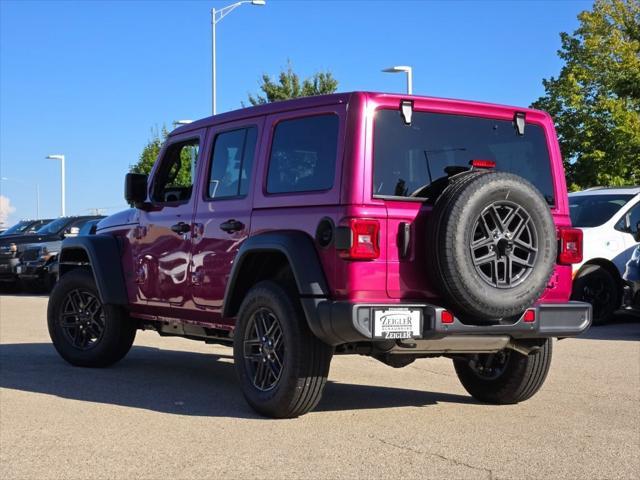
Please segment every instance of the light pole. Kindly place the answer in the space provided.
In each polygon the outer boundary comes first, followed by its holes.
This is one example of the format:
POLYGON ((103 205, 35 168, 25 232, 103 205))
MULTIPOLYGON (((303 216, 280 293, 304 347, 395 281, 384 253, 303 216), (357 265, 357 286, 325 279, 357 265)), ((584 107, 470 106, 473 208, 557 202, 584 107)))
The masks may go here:
MULTIPOLYGON (((39 184, 35 183, 36 193, 36 215, 35 219, 39 219, 40 218, 39 211, 40 199, 39 184)), ((30 186, 31 185, 27 183, 17 179, 5 177, 0 177, 1 182, 2 181, 12 181, 26 186, 30 186)))
POLYGON ((45 159, 61 160, 61 216, 64 217, 65 215, 65 156, 61 154, 52 154, 54 155, 48 155, 45 159))
POLYGON ((212 113, 214 116, 217 112, 216 105, 216 25, 227 15, 236 8, 244 4, 249 4, 259 6, 264 6, 267 2, 264 0, 243 0, 217 10, 214 8, 211 9, 212 41, 212 113))
POLYGON ((413 88, 412 87, 412 66, 396 66, 390 67, 382 70, 383 72, 390 73, 396 73, 405 72, 407 76, 407 94, 412 95, 413 88))

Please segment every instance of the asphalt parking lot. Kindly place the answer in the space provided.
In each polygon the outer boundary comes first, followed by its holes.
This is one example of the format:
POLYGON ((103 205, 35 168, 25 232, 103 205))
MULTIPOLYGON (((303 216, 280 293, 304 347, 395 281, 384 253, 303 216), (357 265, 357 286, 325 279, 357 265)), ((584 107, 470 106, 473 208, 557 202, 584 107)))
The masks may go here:
POLYGON ((70 367, 58 357, 48 339, 45 320, 47 297, 0 295, 0 479, 31 478, 340 478, 638 478, 640 467, 640 320, 621 315, 613 325, 592 329, 584 337, 556 342, 552 369, 544 387, 532 400, 516 406, 486 406, 473 401, 459 385, 449 359, 422 360, 398 371, 366 357, 335 357, 324 397, 317 410, 296 420, 268 420, 256 416, 244 401, 236 385, 230 349, 182 339, 168 339, 151 332, 140 332, 128 357, 113 368, 93 370, 70 367))

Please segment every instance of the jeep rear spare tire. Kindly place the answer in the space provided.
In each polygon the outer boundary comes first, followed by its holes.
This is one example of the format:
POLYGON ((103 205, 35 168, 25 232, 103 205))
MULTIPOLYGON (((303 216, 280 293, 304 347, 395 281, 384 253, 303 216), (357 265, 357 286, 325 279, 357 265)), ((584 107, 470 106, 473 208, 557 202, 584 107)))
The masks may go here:
POLYGON ((427 260, 432 282, 451 308, 458 314, 477 320, 491 320, 518 315, 531 306, 542 294, 554 269, 557 246, 555 227, 548 205, 540 193, 530 182, 513 174, 500 172, 471 173, 461 176, 450 185, 437 200, 427 226, 428 230, 427 260))

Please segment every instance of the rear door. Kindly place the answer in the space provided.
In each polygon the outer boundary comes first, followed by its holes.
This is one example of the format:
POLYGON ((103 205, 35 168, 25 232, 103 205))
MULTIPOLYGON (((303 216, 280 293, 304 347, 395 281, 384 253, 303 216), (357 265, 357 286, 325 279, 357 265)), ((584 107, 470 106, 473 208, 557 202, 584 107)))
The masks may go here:
POLYGON ((253 195, 253 183, 259 139, 264 119, 260 118, 218 126, 211 129, 210 134, 213 138, 212 152, 201 170, 201 179, 200 192, 194 220, 194 228, 192 248, 192 296, 194 303, 208 310, 206 319, 216 322, 221 319, 221 308, 226 286, 237 251, 250 232, 253 195))

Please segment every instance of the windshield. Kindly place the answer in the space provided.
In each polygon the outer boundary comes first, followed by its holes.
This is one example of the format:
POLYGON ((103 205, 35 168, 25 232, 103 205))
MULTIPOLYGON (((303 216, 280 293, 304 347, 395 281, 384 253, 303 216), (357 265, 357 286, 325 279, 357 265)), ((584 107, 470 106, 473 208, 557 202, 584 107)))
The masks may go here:
POLYGON ((36 221, 22 221, 3 232, 0 235, 5 235, 28 234, 33 233, 37 231, 40 227, 51 220, 38 220, 36 221))
POLYGON ((69 218, 60 218, 38 229, 36 233, 42 235, 55 234, 62 230, 67 223, 69 222, 69 218))
POLYGON ((512 121, 508 121, 466 116, 423 112, 413 112, 411 125, 405 125, 399 110, 380 110, 376 112, 374 135, 374 197, 429 197, 429 189, 423 188, 447 176, 445 169, 455 173, 469 167, 470 160, 489 160, 495 162, 497 170, 514 173, 530 181, 540 190, 549 205, 553 205, 555 200, 549 155, 543 128, 527 123, 524 136, 518 135, 512 121))
POLYGON ((1 235, 6 235, 19 234, 23 232, 30 226, 32 222, 19 222, 0 234, 1 235))
POLYGON ((596 227, 605 223, 623 207, 634 195, 615 194, 595 194, 593 195, 573 195, 569 196, 570 215, 573 227, 596 227))

